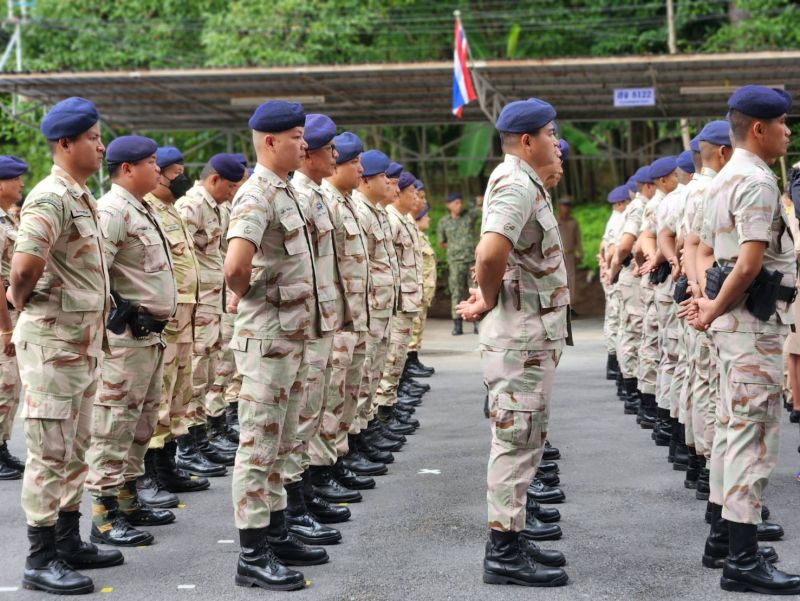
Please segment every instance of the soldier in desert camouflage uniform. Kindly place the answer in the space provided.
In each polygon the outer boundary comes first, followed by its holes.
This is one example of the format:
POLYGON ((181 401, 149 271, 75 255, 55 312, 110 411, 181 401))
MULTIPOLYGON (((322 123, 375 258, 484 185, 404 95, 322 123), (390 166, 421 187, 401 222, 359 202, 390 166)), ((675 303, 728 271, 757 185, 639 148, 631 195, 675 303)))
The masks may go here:
POLYGON ((549 170, 559 159, 553 121, 557 113, 550 104, 534 98, 505 106, 496 123, 506 160, 493 171, 487 187, 481 240, 476 251, 476 276, 480 288, 473 291, 470 299, 459 305, 459 314, 471 321, 486 313, 481 332, 481 348, 485 380, 489 387, 492 434, 487 480, 489 539, 486 544, 483 578, 486 583, 534 586, 557 586, 567 583, 567 574, 558 567, 566 563, 561 552, 541 550, 526 538, 526 492, 541 459, 548 428, 549 405, 554 375, 568 332, 569 292, 560 236, 550 199, 536 170, 549 170))
POLYGON ((720 359, 721 383, 715 435, 711 457, 711 497, 712 524, 703 561, 711 564, 717 554, 708 551, 729 542, 720 586, 725 590, 781 594, 800 594, 800 576, 787 574, 771 566, 758 547, 758 525, 761 521, 762 493, 777 462, 782 398, 783 344, 793 318, 789 304, 795 295, 796 261, 790 233, 780 201, 777 179, 768 165, 786 153, 790 132, 785 123, 792 99, 786 91, 758 86, 742 86, 728 100, 732 137, 736 147, 730 160, 711 183, 706 196, 715 199, 715 206, 701 238, 713 248, 714 258, 722 269, 731 269, 714 299, 696 298, 692 324, 701 329, 709 328, 720 359), (774 307, 766 304, 768 317, 759 318, 750 311, 766 307, 751 284, 762 281, 763 270, 782 275, 774 307))
POLYGON ((163 329, 175 312, 177 295, 169 245, 160 220, 141 199, 157 185, 159 171, 155 155, 157 144, 151 139, 138 136, 121 136, 108 145, 106 160, 112 183, 110 191, 98 200, 98 213, 110 283, 117 305, 109 320, 109 347, 102 364, 100 388, 94 402, 91 444, 86 456, 89 469, 86 485, 93 495, 92 541, 123 546, 147 545, 153 542, 152 534, 137 530, 132 526, 156 526, 174 522, 175 514, 165 509, 153 509, 139 501, 135 480, 144 473, 144 457, 157 422, 163 381, 163 329), (115 319, 123 311, 124 303, 130 303, 130 313, 123 319, 115 319))
MULTIPOLYGON (((12 309, 7 311, 0 308, 0 319, 7 320, 1 334, 5 342, 0 352, 0 480, 20 479, 24 470, 24 463, 10 453, 7 444, 11 437, 14 420, 19 402, 20 384, 19 372, 13 345, 10 341, 13 328, 18 320, 18 312, 12 309)), ((23 160, 13 156, 0 156, 0 275, 3 293, 8 287, 11 260, 17 236, 18 220, 8 213, 9 208, 22 199, 23 176, 28 170, 28 166, 23 160)))
POLYGON ((27 456, 22 489, 22 507, 25 512, 30 546, 23 578, 23 587, 55 593, 92 593, 93 581, 74 570, 118 565, 124 561, 119 551, 100 551, 96 546, 80 541, 79 510, 87 468, 84 457, 90 441, 93 403, 99 376, 99 362, 106 344, 105 321, 109 298, 109 285, 97 220, 95 200, 84 184, 100 168, 104 150, 100 134, 99 115, 91 102, 74 96, 55 105, 42 121, 41 130, 49 142, 54 164, 50 175, 36 185, 24 203, 12 264, 7 298, 21 314, 13 335, 23 389, 22 412, 26 436, 27 456))
POLYGON ((176 199, 184 195, 189 181, 184 173, 183 156, 177 148, 169 146, 156 149, 156 160, 160 170, 159 183, 153 191, 144 197, 143 203, 155 213, 161 222, 170 247, 177 290, 177 309, 163 331, 164 342, 163 383, 157 423, 145 459, 145 474, 137 484, 141 499, 147 504, 157 507, 177 507, 179 500, 173 493, 198 491, 208 489, 210 485, 205 476, 225 474, 225 468, 209 462, 196 448, 188 427, 194 418, 186 415, 192 398, 192 364, 193 318, 198 294, 198 269, 194 253, 192 239, 175 205, 176 199), (192 473, 200 475, 195 478, 177 467, 175 455, 178 444, 182 446, 185 463, 190 463, 192 473))
MULTIPOLYGON (((430 207, 424 200, 424 195, 422 207, 415 215, 416 224, 420 233, 419 238, 422 257, 422 276, 423 290, 421 310, 414 322, 411 340, 409 344, 407 362, 414 364, 417 370, 424 369, 430 370, 427 375, 433 374, 433 368, 427 368, 419 362, 418 355, 421 347, 428 311, 433 301, 436 290, 436 255, 427 235, 430 222, 430 218, 428 214, 430 207)), ((421 375, 425 374, 418 371, 410 375, 421 375)), ((423 191, 415 185, 419 191, 423 191)))
MULTIPOLYGON (((193 399, 188 414, 195 417, 188 427, 201 453, 214 463, 233 466, 236 444, 228 439, 226 433, 224 396, 217 394, 208 394, 216 376, 216 365, 222 346, 221 322, 223 310, 223 256, 221 245, 228 225, 222 205, 234 195, 245 172, 244 168, 231 154, 221 153, 210 158, 200 175, 199 182, 177 201, 176 206, 193 239, 195 255, 199 270, 199 290, 194 322, 193 375, 193 399), (210 440, 206 433, 206 423, 210 428, 210 440)), ((178 465, 189 471, 190 466, 179 449, 178 465)))
POLYGON ((323 548, 306 546, 287 530, 286 515, 287 497, 283 485, 284 462, 294 446, 309 366, 310 342, 319 337, 319 304, 315 287, 315 266, 310 232, 297 194, 287 176, 302 166, 307 147, 302 135, 306 116, 300 104, 271 100, 259 106, 249 120, 257 161, 254 173, 238 191, 233 203, 225 264, 225 278, 231 298, 228 303, 237 314, 231 345, 242 381, 239 403, 240 437, 232 483, 234 518, 241 546, 235 583, 283 591, 304 588, 304 576, 284 564, 307 565, 327 562, 328 556, 323 548))

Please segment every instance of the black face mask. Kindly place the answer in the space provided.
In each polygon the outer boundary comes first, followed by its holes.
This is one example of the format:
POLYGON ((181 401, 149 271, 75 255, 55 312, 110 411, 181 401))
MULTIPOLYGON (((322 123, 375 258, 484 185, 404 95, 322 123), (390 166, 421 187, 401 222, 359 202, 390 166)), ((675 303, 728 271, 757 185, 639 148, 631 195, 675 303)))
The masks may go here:
POLYGON ((191 183, 188 177, 183 172, 169 181, 168 188, 175 199, 177 200, 183 197, 191 187, 191 183))

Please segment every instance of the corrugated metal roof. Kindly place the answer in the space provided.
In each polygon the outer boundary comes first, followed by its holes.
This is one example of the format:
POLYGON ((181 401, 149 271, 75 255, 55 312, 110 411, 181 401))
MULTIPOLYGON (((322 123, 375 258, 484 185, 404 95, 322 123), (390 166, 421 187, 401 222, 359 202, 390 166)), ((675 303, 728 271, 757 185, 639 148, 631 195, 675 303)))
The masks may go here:
MULTIPOLYGON (((449 61, 417 63, 134 71, 116 71, 0 74, 0 92, 11 92, 47 104, 75 94, 94 100, 108 124, 138 131, 170 130, 243 129, 255 105, 269 98, 298 99, 309 112, 325 112, 341 126, 458 123, 450 112, 452 65, 449 61)), ((471 71, 504 101, 536 96, 552 102, 562 120, 589 121, 612 119, 676 119, 682 117, 720 117, 726 113, 726 99, 732 89, 748 82, 784 86, 792 95, 800 94, 800 52, 756 52, 751 53, 497 61, 475 61, 471 71), (655 87, 657 103, 652 107, 613 108, 613 89, 655 87)), ((486 116, 475 102, 464 109, 463 121, 486 121, 486 116)))

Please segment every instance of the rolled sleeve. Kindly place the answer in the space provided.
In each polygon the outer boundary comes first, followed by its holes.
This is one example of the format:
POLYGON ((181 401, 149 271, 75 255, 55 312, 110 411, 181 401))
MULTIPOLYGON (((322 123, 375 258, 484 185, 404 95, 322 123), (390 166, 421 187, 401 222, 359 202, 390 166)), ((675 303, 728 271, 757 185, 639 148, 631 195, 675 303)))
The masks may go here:
POLYGON ((777 188, 765 182, 759 182, 748 186, 739 194, 733 211, 739 240, 739 244, 749 241, 759 241, 768 243, 771 239, 771 227, 774 211, 774 200, 780 196, 777 188))
POLYGON ((231 219, 226 240, 241 238, 249 241, 258 248, 272 216, 267 204, 254 196, 244 195, 235 202, 231 214, 231 219))
POLYGON ((510 186, 501 191, 499 189, 492 198, 490 205, 484 209, 484 215, 482 233, 493 232, 504 236, 511 241, 512 245, 516 245, 524 225, 530 220, 534 207, 529 195, 524 188, 517 186, 510 186))
POLYGON ((53 246, 60 236, 64 225, 64 214, 65 210, 63 199, 54 194, 27 200, 23 208, 14 251, 32 255, 46 261, 53 246))

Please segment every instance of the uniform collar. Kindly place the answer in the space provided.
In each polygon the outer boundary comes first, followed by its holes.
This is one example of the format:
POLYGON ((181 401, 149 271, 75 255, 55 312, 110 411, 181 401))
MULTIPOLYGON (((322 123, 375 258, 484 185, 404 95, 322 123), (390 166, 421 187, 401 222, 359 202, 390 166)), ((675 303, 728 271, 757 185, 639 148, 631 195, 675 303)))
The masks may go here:
POLYGON ((288 188, 287 182, 279 177, 271 170, 260 163, 256 163, 254 170, 254 175, 274 186, 280 188, 288 188))
POLYGON ((326 179, 324 179, 321 185, 321 188, 328 192, 333 198, 339 202, 346 202, 347 200, 352 198, 351 194, 343 194, 337 187, 332 184, 326 179))
POLYGON ((525 161, 514 155, 506 154, 504 160, 504 162, 515 166, 524 172, 538 185, 544 189, 544 185, 540 178, 533 168, 525 161))
POLYGON ((77 183, 75 179, 65 170, 61 167, 54 164, 51 169, 51 175, 62 180, 66 186, 69 192, 73 197, 77 198, 83 195, 87 195, 88 197, 93 199, 91 192, 86 188, 77 183))
POLYGON ((140 200, 135 197, 128 191, 124 188, 116 183, 112 183, 110 191, 119 197, 124 199, 140 212, 147 213, 147 210, 140 200))
POLYGON ((709 177, 713 178, 717 175, 717 171, 714 170, 708 167, 702 167, 701 172, 700 170, 700 175, 709 177))
POLYGON ((767 172, 777 181, 777 178, 765 161, 753 153, 743 148, 739 147, 734 149, 732 157, 740 158, 749 163, 767 172))
POLYGON ((322 191, 321 185, 318 184, 312 180, 305 174, 299 171, 294 173, 292 180, 292 183, 295 183, 309 188, 315 192, 321 195, 322 191))
POLYGON ((197 182, 190 192, 194 189, 194 193, 198 195, 213 209, 217 209, 219 204, 204 187, 201 182, 197 182))
POLYGON ((166 211, 170 206, 152 193, 147 193, 143 199, 144 204, 149 205, 159 210, 166 211))

